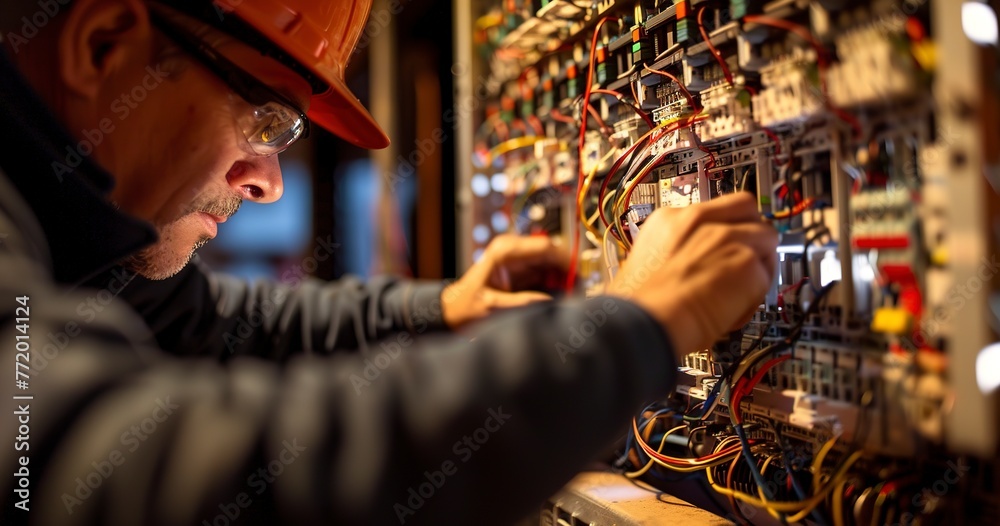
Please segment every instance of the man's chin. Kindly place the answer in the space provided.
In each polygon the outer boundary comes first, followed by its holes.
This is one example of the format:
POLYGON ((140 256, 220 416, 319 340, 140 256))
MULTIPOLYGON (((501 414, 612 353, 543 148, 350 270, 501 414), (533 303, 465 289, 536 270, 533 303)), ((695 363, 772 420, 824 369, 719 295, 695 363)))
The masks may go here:
POLYGON ((209 240, 204 238, 198 242, 188 251, 179 250, 173 247, 158 243, 144 249, 126 258, 122 263, 124 267, 149 280, 165 280, 176 275, 190 262, 198 248, 203 247, 209 240))

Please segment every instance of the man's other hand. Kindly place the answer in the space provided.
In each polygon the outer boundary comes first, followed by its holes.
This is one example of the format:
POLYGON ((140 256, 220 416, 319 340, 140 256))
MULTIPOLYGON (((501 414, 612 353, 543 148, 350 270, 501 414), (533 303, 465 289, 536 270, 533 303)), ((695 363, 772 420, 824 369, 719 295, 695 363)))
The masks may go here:
POLYGON ((745 193, 720 197, 707 203, 680 209, 659 209, 647 219, 626 262, 607 292, 629 299, 643 307, 667 329, 675 345, 675 352, 681 355, 706 348, 727 332, 738 329, 750 320, 772 284, 777 264, 778 235, 773 227, 762 221, 753 196, 745 193))
POLYGON ((445 288, 442 299, 444 321, 455 330, 498 311, 552 299, 550 295, 539 291, 545 289, 548 280, 555 276, 564 280, 569 264, 569 254, 564 248, 556 247, 548 237, 521 237, 510 235, 497 236, 488 246, 479 261, 475 263, 463 277, 445 288))

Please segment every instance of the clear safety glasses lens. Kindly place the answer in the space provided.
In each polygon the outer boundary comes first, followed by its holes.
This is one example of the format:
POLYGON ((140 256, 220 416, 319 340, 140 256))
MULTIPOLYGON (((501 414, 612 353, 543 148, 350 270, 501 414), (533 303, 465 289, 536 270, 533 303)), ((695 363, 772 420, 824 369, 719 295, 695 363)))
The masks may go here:
POLYGON ((251 148, 256 154, 266 156, 278 154, 286 149, 303 135, 306 127, 304 118, 297 112, 277 102, 272 102, 253 108, 252 116, 243 127, 243 131, 251 148))

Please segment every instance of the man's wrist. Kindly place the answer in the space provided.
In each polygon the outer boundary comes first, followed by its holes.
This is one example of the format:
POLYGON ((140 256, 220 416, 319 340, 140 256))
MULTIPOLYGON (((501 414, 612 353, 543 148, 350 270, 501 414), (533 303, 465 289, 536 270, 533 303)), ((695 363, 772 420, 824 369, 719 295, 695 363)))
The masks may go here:
POLYGON ((630 302, 641 309, 660 326, 671 342, 673 351, 678 360, 682 359, 685 355, 696 351, 700 340, 699 335, 704 331, 697 323, 698 318, 688 309, 681 306, 674 308, 648 305, 634 295, 628 295, 621 292, 611 290, 608 295, 630 302))
POLYGON ((409 284, 404 297, 404 311, 403 315, 407 330, 413 334, 420 334, 430 331, 439 331, 449 329, 444 317, 444 299, 446 283, 442 281, 416 281, 409 284))

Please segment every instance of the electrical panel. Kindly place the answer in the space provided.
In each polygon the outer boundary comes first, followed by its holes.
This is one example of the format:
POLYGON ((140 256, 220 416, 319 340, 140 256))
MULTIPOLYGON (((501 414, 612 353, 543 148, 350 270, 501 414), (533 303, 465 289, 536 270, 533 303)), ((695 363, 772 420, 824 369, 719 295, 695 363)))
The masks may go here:
POLYGON ((505 232, 558 237, 574 251, 572 287, 597 296, 613 278, 645 220, 656 208, 689 206, 739 191, 755 194, 761 213, 781 234, 776 281, 750 324, 727 339, 684 358, 674 394, 638 412, 614 468, 675 493, 741 524, 1000 524, 997 385, 1000 381, 997 241, 1000 236, 1000 101, 995 2, 946 0, 496 0, 473 3, 465 27, 476 66, 460 73, 459 99, 476 131, 459 155, 465 174, 469 256, 474 259, 494 235, 505 232))

